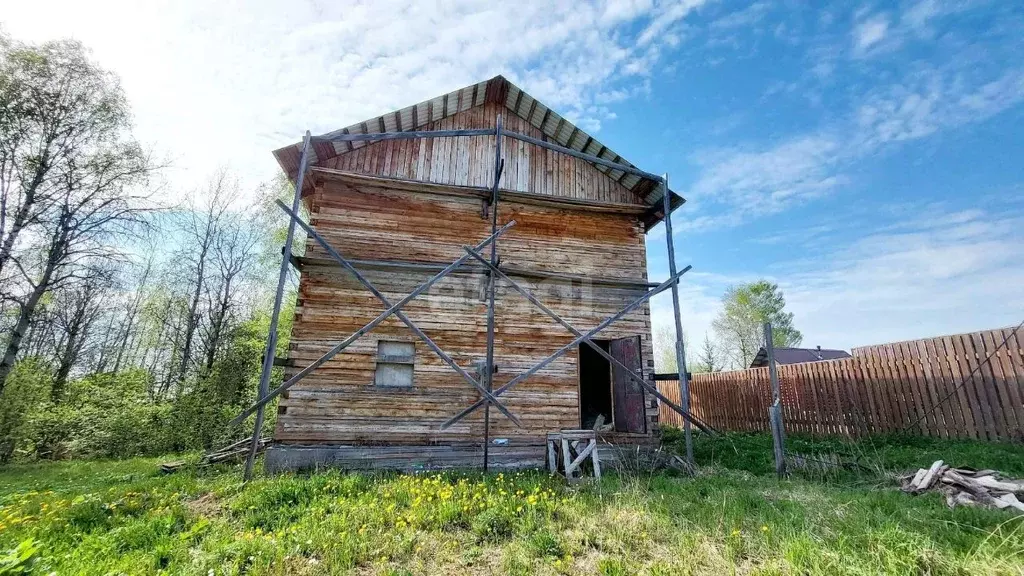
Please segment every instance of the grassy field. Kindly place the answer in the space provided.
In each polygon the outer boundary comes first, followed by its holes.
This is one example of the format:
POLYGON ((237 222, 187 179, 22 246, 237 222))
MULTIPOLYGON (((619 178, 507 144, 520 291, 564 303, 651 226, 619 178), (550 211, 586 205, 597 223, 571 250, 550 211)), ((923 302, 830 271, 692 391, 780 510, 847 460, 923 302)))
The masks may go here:
POLYGON ((615 477, 575 490, 541 473, 492 474, 462 473, 405 475, 328 473, 261 478, 243 487, 237 467, 160 476, 155 459, 22 465, 0 470, 0 574, 27 572, 69 574, 87 573, 300 574, 343 573, 374 574, 692 574, 1022 574, 1024 569, 1024 519, 1006 512, 972 509, 948 510, 938 495, 911 497, 894 490, 886 472, 923 466, 940 457, 955 465, 991 467, 1024 476, 1022 446, 904 439, 875 440, 861 445, 791 439, 791 449, 816 453, 840 453, 861 467, 836 473, 799 472, 785 482, 773 478, 769 437, 731 435, 717 440, 698 439, 697 460, 705 465, 695 479, 664 474, 615 477))

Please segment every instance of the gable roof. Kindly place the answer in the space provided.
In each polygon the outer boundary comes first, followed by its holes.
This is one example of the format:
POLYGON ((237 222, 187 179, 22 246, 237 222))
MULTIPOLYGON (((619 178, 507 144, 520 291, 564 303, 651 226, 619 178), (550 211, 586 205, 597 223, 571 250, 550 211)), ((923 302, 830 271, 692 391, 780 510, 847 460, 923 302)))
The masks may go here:
MULTIPOLYGON (((789 348, 783 347, 774 349, 775 362, 780 365, 850 358, 850 354, 842 350, 814 348, 789 348)), ((761 347, 751 364, 751 368, 768 366, 766 349, 761 347)))
MULTIPOLYGON (((313 140, 311 166, 370 144, 374 141, 327 141, 330 137, 341 134, 360 134, 391 133, 423 129, 429 124, 469 109, 489 103, 499 103, 538 129, 549 141, 570 149, 633 168, 637 167, 542 103, 500 75, 495 77, 401 109, 389 112, 323 135, 313 140)), ((648 229, 663 218, 662 204, 665 187, 649 179, 592 162, 592 166, 639 196, 652 209, 646 220, 648 229)), ((294 180, 300 160, 302 144, 299 142, 273 151, 276 159, 289 178, 294 180)), ((671 191, 673 209, 685 202, 682 197, 671 191)))

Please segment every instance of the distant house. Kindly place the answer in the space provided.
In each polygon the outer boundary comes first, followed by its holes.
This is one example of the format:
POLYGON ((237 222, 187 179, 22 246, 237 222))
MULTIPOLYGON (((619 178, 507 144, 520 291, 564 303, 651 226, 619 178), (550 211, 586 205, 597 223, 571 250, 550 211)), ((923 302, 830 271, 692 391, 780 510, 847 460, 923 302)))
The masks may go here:
MULTIPOLYGON (((815 348, 775 348, 774 351, 776 363, 781 365, 850 358, 851 354, 843 350, 823 349, 819 346, 815 348)), ((761 346, 750 366, 752 368, 768 366, 767 350, 761 346)))

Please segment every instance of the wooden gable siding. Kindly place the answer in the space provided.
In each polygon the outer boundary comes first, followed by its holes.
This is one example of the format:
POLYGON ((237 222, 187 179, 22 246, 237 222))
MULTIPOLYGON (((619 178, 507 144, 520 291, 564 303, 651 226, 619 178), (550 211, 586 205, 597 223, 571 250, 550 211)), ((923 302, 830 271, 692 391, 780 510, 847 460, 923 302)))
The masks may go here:
MULTIPOLYGON (((441 423, 480 397, 473 388, 438 358, 398 320, 393 317, 299 383, 281 399, 275 439, 282 444, 424 444, 479 445, 483 437, 482 409, 445 431, 438 430, 441 423), (415 341, 416 354, 412 389, 385 388, 373 386, 377 340, 415 341)), ((490 234, 490 221, 480 218, 478 200, 327 182, 309 198, 312 224, 338 251, 350 258, 436 262, 453 260, 463 253, 460 246, 477 242, 490 234)), ((646 278, 644 235, 634 217, 562 210, 501 202, 499 224, 514 218, 517 223, 498 243, 503 264, 565 272, 635 279, 646 278)), ((285 372, 292 375, 385 309, 382 304, 337 266, 310 266, 303 270, 289 356, 296 365, 285 372)), ((547 431, 579 427, 578 352, 572 351, 502 396, 509 409, 523 420, 521 430, 492 408, 491 438, 508 438, 511 446, 542 446, 547 431)), ((469 272, 451 276, 403 308, 406 314, 466 370, 486 355, 486 301, 483 297, 484 275, 469 272)), ((496 307, 496 388, 572 340, 571 335, 509 288, 499 283, 496 307)), ((524 286, 581 330, 590 329, 643 293, 635 289, 516 278, 524 286)), ((654 381, 649 311, 644 305, 601 334, 601 339, 641 335, 644 376, 654 381)), ((429 277, 429 272, 365 271, 366 276, 393 302, 400 299, 429 277)), ((651 431, 658 412, 651 398, 646 399, 651 431)), ((327 256, 311 242, 306 249, 311 259, 327 256)))
MULTIPOLYGON (((494 138, 485 136, 405 140, 389 140, 362 147, 322 162, 322 167, 386 177, 414 180, 457 186, 493 186, 494 138)), ((504 136, 501 142, 506 165, 499 185, 501 189, 597 202, 645 205, 638 196, 585 161, 504 136)), ((499 104, 488 103, 431 123, 426 130, 444 130, 494 128, 498 113, 502 114, 504 128, 541 139, 544 135, 526 120, 499 104)))

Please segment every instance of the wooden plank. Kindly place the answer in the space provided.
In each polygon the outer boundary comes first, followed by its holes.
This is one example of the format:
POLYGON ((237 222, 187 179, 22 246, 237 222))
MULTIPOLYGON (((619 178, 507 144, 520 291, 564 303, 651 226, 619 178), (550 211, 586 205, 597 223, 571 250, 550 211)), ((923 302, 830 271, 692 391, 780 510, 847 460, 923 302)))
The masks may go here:
POLYGON ((990 383, 985 381, 979 367, 979 361, 969 335, 962 334, 954 337, 953 341, 959 355, 966 360, 966 369, 965 377, 969 378, 976 392, 981 412, 983 416, 988 439, 995 440, 1000 438, 1002 430, 1001 418, 992 407, 997 401, 994 397, 994 391, 989 389, 990 383))
POLYGON ((962 344, 958 348, 957 343, 958 339, 951 336, 944 336, 942 341, 952 375, 953 385, 965 391, 966 401, 963 405, 963 409, 970 412, 974 430, 975 437, 979 439, 989 439, 988 427, 973 380, 969 378, 970 369, 962 349, 962 344))
POLYGON ((915 423, 914 427, 920 435, 931 435, 930 422, 930 404, 926 401, 927 397, 923 392, 918 382, 916 374, 909 365, 908 360, 904 353, 904 343, 894 343, 892 347, 892 353, 896 368, 896 374, 902 380, 912 402, 909 413, 915 423))
POLYGON ((1024 429, 1024 356, 1021 355, 1020 339, 1020 331, 1016 332, 1012 328, 992 331, 992 337, 998 342, 1006 342, 999 354, 1000 358, 1007 380, 1007 385, 1010 390, 1017 412, 1017 420, 1020 426, 1024 429))
POLYGON ((875 416, 873 400, 866 386, 861 366, 862 362, 860 358, 842 359, 844 376, 852 394, 857 400, 854 412, 854 416, 863 435, 868 435, 874 432, 874 420, 875 416))
POLYGON ((825 412, 825 430, 827 434, 836 435, 842 434, 841 426, 839 422, 838 411, 838 399, 833 386, 834 382, 827 372, 826 368, 827 364, 823 362, 815 362, 809 366, 811 377, 817 380, 825 412))
POLYGON ((973 408, 977 404, 971 402, 966 386, 962 384, 962 376, 952 351, 948 346, 952 344, 945 338, 938 338, 933 340, 936 356, 942 370, 946 386, 946 393, 955 395, 957 405, 957 410, 963 425, 963 429, 967 436, 973 439, 983 438, 985 434, 979 434, 980 425, 975 421, 975 414, 973 408))
POLYGON ((878 373, 882 393, 890 412, 889 430, 895 432, 903 429, 905 425, 909 423, 909 419, 904 415, 904 407, 896 381, 891 375, 884 345, 871 357, 878 373))
POLYGON ((837 414, 842 435, 853 437, 859 436, 854 422, 850 415, 854 402, 841 371, 842 364, 839 362, 827 362, 827 368, 837 400, 837 414))
POLYGON ((937 379, 924 347, 925 341, 919 340, 908 344, 909 353, 916 363, 916 369, 926 389, 928 401, 926 408, 933 411, 932 419, 934 434, 939 437, 949 438, 953 427, 949 422, 949 402, 943 402, 937 384, 937 379))
POLYGON ((873 427, 873 433, 878 434, 884 433, 890 431, 892 427, 890 414, 887 402, 881 391, 881 384, 874 370, 873 358, 866 356, 861 358, 861 367, 865 382, 874 402, 873 427))
POLYGON ((976 375, 981 379, 986 390, 995 420, 998 434, 1001 439, 1011 438, 1016 429, 1015 418, 1011 410, 1008 415, 1005 409, 1010 404, 1007 392, 1003 386, 1001 381, 996 378, 992 363, 989 359, 989 352, 986 348, 980 334, 975 332, 965 335, 965 346, 969 342, 978 362, 976 375))
POLYGON ((1012 370, 1008 370, 1003 361, 1005 354, 1005 349, 1002 345, 1004 340, 995 338, 995 331, 986 331, 973 336, 977 339, 976 348, 982 348, 986 350, 985 356, 991 356, 987 370, 989 375, 994 381, 999 394, 1007 428, 1005 437, 1012 439, 1024 435, 1024 420, 1021 416, 1022 408, 1022 400, 1016 389, 1016 383, 1012 370))
POLYGON ((903 378, 896 363, 892 344, 886 344, 881 351, 881 364, 886 375, 888 386, 896 400, 899 412, 899 419, 898 430, 905 431, 913 425, 915 417, 913 406, 914 402, 912 389, 903 378))
POLYGON ((870 404, 863 388, 863 383, 856 373, 859 362, 852 359, 843 359, 838 362, 839 370, 842 376, 842 382, 851 401, 850 408, 850 417, 859 436, 868 436, 871 431, 871 423, 868 413, 870 404))

